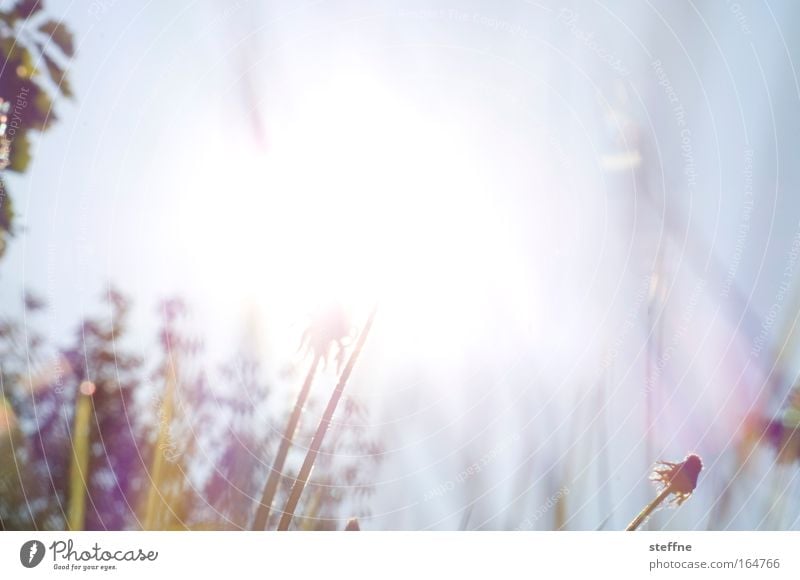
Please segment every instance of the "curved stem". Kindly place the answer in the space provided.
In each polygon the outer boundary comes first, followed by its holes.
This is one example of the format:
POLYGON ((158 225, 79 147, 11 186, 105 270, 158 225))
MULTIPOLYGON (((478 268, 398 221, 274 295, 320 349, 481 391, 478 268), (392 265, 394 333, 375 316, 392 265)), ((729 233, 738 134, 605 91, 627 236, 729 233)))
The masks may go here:
POLYGON ((377 306, 371 312, 347 363, 332 394, 313 438, 311 444, 297 478, 293 485, 285 506, 279 523, 278 530, 288 530, 301 495, 305 487, 338 404, 354 366, 361 352, 372 325, 377 311, 377 306))
POLYGON ((259 506, 251 529, 255 531, 264 530, 268 522, 273 501, 281 480, 285 462, 304 408, 309 396, 312 383, 321 359, 321 355, 315 355, 300 391, 297 396, 294 407, 286 426, 264 488, 259 506))

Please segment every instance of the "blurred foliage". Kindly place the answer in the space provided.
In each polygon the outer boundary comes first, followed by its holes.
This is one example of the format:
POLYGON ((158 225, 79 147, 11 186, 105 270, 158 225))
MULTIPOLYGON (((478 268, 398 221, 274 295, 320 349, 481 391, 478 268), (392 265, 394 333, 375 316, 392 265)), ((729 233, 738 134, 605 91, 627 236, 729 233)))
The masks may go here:
POLYGON ((67 453, 48 453, 50 443, 67 441, 65 424, 58 414, 63 406, 60 363, 45 353, 43 338, 35 329, 38 316, 43 309, 43 302, 28 294, 21 305, 25 312, 25 324, 16 319, 5 317, 0 322, 0 398, 4 411, 6 429, 0 429, 0 529, 32 529, 43 530, 64 528, 64 504, 66 484, 67 453))
MULTIPOLYGON (((104 297, 101 313, 81 321, 72 342, 64 348, 48 344, 36 330, 36 317, 46 305, 30 293, 24 297, 21 319, 0 318, 0 529, 67 529, 67 513, 79 513, 84 529, 243 529, 251 521, 276 442, 288 415, 277 411, 266 384, 262 362, 255 356, 238 353, 220 369, 207 369, 202 342, 191 338, 183 327, 188 310, 180 299, 166 300, 160 308, 162 321, 156 353, 144 357, 128 349, 130 304, 121 292, 111 288, 104 297), (83 474, 71 461, 76 448, 88 455, 84 488, 70 495, 70 472, 83 474), (89 418, 75 419, 81 385, 91 393, 89 418), (85 498, 85 506, 76 508, 76 497, 85 498)), ((49 129, 57 119, 52 108, 57 97, 74 98, 67 67, 76 50, 73 35, 63 23, 48 17, 39 0, 19 0, 0 10, 0 244, 1 258, 14 231, 14 208, 6 189, 5 170, 22 173, 30 167, 32 137, 49 129)), ((361 429, 341 427, 318 465, 300 510, 303 529, 334 529, 356 513, 359 500, 368 496, 367 467, 376 463, 379 448, 361 429)), ((322 319, 321 333, 304 335, 304 345, 326 360, 335 341, 340 362, 348 330, 341 315, 322 319)), ((352 398, 343 408, 341 425, 362 420, 365 412, 352 398)), ((86 412, 86 396, 80 406, 86 412)))
POLYGON ((0 67, 0 171, 0 256, 4 253, 9 235, 13 235, 14 215, 12 200, 8 194, 3 172, 8 170, 20 173, 28 169, 31 159, 31 139, 33 133, 47 131, 57 119, 53 109, 53 101, 58 95, 72 99, 73 93, 67 73, 67 66, 75 51, 73 35, 64 24, 47 16, 41 1, 19 0, 0 12, 0 53, 2 60, 0 67))
POLYGON ((134 516, 132 499, 131 476, 139 466, 138 450, 139 446, 134 416, 130 413, 134 392, 141 381, 142 359, 123 348, 127 338, 129 303, 118 291, 111 289, 104 297, 106 308, 102 315, 89 318, 80 324, 73 343, 62 354, 70 371, 68 382, 73 403, 79 385, 86 381, 95 385, 95 391, 91 398, 92 416, 89 440, 89 466, 87 482, 89 498, 85 525, 86 529, 120 529, 128 526, 134 516))
MULTIPOLYGON (((85 529, 246 529, 256 510, 257 499, 288 413, 283 400, 277 400, 265 379, 264 361, 245 349, 237 349, 225 365, 210 369, 202 342, 189 330, 190 318, 187 307, 178 299, 163 302, 158 339, 145 355, 137 354, 126 346, 130 340, 130 303, 118 290, 110 289, 103 297, 102 308, 79 324, 73 340, 64 348, 55 348, 36 332, 37 314, 47 311, 42 301, 29 293, 20 306, 25 316, 0 320, 0 529, 67 529, 69 474, 73 448, 88 446, 89 454, 84 523, 85 529), (87 441, 75 441, 74 420, 80 384, 94 384, 87 441), (154 497, 150 516, 147 505, 150 497, 154 497)), ((370 494, 370 468, 377 463, 381 447, 368 435, 366 410, 353 398, 346 400, 299 510, 298 527, 305 529, 341 529, 349 517, 368 515, 363 507, 370 494)), ((287 470, 296 470, 302 458, 302 447, 291 456, 287 470)), ((312 398, 307 413, 318 414, 324 401, 312 398)), ((313 422, 307 422, 299 436, 310 439, 313 422)), ((279 492, 281 502, 289 491, 285 486, 279 492)))

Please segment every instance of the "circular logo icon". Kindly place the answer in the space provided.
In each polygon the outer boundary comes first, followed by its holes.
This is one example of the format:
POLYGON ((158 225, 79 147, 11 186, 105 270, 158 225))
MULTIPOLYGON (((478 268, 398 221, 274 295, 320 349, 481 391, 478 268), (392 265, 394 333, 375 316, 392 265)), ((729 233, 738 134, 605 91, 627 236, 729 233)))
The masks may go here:
POLYGON ((20 550, 20 560, 23 566, 27 568, 33 568, 40 564, 45 555, 45 547, 43 543, 37 540, 30 540, 23 544, 20 550))

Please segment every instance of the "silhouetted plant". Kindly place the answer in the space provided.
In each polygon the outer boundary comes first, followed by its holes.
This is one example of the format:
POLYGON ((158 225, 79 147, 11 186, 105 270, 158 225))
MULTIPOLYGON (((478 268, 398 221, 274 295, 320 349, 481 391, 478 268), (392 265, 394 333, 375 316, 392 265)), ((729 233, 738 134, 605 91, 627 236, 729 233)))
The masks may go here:
MULTIPOLYGON (((296 511, 295 521, 296 528, 302 530, 339 530, 348 517, 364 518, 370 515, 369 501, 374 491, 372 477, 381 460, 383 451, 378 439, 371 434, 368 408, 354 397, 348 397, 343 400, 337 413, 337 419, 331 426, 326 441, 314 465, 313 478, 309 481, 296 511)), ((311 441, 315 430, 309 428, 297 440, 311 441)), ((283 495, 284 502, 292 488, 289 484, 283 495)), ((285 483, 292 484, 291 478, 286 478, 285 483)), ((311 412, 316 415, 318 411, 312 407, 311 412)))
MULTIPOLYGON (((56 92, 70 99, 73 95, 66 70, 67 64, 75 50, 72 34, 63 23, 46 17, 42 0, 19 0, 8 8, 0 11, 0 107, 0 171, 7 169, 16 172, 24 172, 30 163, 31 133, 46 131, 57 118, 53 110, 53 101, 56 92)), ((8 235, 13 234, 14 213, 11 201, 7 194, 5 181, 0 174, 0 256, 5 251, 8 235)))
POLYGON ((703 467, 701 458, 694 454, 690 454, 681 463, 659 462, 657 467, 651 475, 651 479, 662 487, 660 492, 654 500, 647 505, 627 527, 625 531, 634 531, 668 498, 673 495, 672 504, 676 506, 682 505, 692 494, 696 488, 699 475, 703 467))
POLYGON ((355 365, 361 353, 372 326, 377 311, 375 307, 370 313, 351 353, 350 357, 341 374, 338 382, 332 393, 315 433, 305 459, 298 475, 294 482, 285 506, 278 526, 278 530, 288 530, 301 496, 315 463, 325 436, 330 426, 336 409, 355 365))
MULTIPOLYGON (((90 403, 89 425, 87 425, 89 457, 85 476, 88 495, 84 529, 94 530, 127 528, 135 516, 135 490, 132 483, 141 466, 137 423, 133 410, 134 393, 141 383, 142 358, 129 352, 124 345, 128 332, 129 301, 112 287, 103 298, 108 310, 103 315, 89 318, 80 325, 73 345, 63 353, 71 371, 67 387, 73 410, 80 408, 80 402, 90 403)), ((76 438, 79 434, 73 432, 70 446, 62 452, 71 457, 70 449, 76 449, 85 443, 76 438)), ((71 412, 69 426, 71 432, 74 425, 71 412)))
POLYGON ((201 382, 194 391, 190 404, 192 419, 199 440, 193 462, 207 464, 210 474, 202 483, 202 495, 195 498, 197 502, 192 508, 190 526, 220 529, 247 529, 252 517, 252 499, 262 492, 263 481, 258 466, 262 457, 267 456, 275 438, 271 429, 264 435, 265 417, 269 417, 270 393, 260 361, 250 354, 239 352, 233 359, 222 367, 212 380, 201 382))
POLYGON ((194 359, 202 347, 202 342, 192 339, 179 327, 187 312, 187 307, 181 299, 175 298, 163 302, 161 306, 162 325, 159 333, 162 363, 153 378, 163 392, 155 410, 155 438, 150 449, 150 461, 145 474, 145 485, 147 489, 143 506, 141 525, 144 530, 186 529, 193 489, 184 466, 196 445, 185 407, 184 394, 188 387, 194 388, 202 383, 203 376, 194 366, 194 359))
POLYGON ((62 529, 64 520, 63 503, 64 499, 66 454, 61 453, 67 440, 66 431, 61 415, 63 399, 58 385, 62 379, 60 365, 47 360, 42 336, 35 331, 36 315, 43 310, 43 302, 27 292, 22 305, 25 311, 24 323, 18 319, 6 317, 0 320, 0 404, 2 411, 4 428, 0 430, 0 511, 0 529, 62 529))
POLYGON ((253 530, 264 530, 268 522, 273 501, 280 485, 287 457, 310 393, 313 379, 321 362, 323 366, 332 352, 336 351, 337 361, 340 367, 344 350, 343 339, 349 335, 350 327, 343 309, 338 305, 332 305, 318 310, 304 334, 301 347, 308 350, 312 359, 310 366, 284 430, 258 506, 252 527, 253 530))

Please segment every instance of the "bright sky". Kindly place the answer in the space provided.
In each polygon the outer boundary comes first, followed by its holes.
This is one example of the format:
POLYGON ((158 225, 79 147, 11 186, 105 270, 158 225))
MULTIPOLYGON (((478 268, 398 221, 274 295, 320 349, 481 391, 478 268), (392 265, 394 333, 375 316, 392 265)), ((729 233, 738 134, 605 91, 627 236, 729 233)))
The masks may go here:
MULTIPOLYGON (((724 4, 652 6, 637 2, 585 5, 562 12, 551 2, 464 3, 368 2, 148 2, 47 3, 77 34, 78 53, 70 73, 77 101, 58 103, 59 124, 39 142, 29 174, 10 180, 22 227, 0 269, 5 303, 26 286, 45 296, 51 307, 43 330, 63 344, 85 312, 93 312, 104 284, 110 280, 135 299, 136 342, 146 351, 152 343, 157 300, 176 293, 188 297, 213 352, 222 357, 256 311, 279 358, 294 351, 284 334, 314 302, 339 297, 358 311, 380 298, 386 312, 377 348, 386 364, 381 373, 479 382, 484 371, 509 403, 498 414, 514 407, 499 375, 544 367, 545 379, 587 378, 628 311, 659 242, 661 203, 689 223, 694 242, 684 247, 683 230, 673 235, 674 280, 690 280, 711 253, 763 316, 774 302, 798 223, 798 86, 790 63, 800 57, 800 40, 774 24, 796 21, 799 9, 787 1, 747 15, 746 28, 724 4), (632 172, 608 170, 634 150, 650 168, 632 192, 632 172), (743 177, 749 148, 754 150, 752 192, 743 177), (686 126, 680 125, 675 104, 682 106, 686 126), (745 209, 749 192, 755 201, 751 215, 745 209)), ((469 411, 481 403, 474 386, 459 404, 469 411)))

